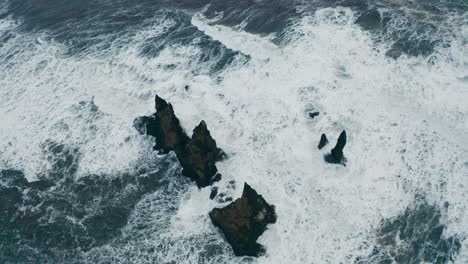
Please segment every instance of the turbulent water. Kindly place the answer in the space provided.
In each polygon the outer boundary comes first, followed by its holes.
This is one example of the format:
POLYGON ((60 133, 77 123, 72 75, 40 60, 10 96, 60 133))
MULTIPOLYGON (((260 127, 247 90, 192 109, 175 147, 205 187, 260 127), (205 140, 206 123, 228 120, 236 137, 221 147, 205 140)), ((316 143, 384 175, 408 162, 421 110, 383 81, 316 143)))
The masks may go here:
POLYGON ((422 263, 468 263, 468 22, 468 2, 464 0, 377 0, 304 0, 111 0, 85 1, 4 0, 0 4, 0 263, 422 263), (152 150, 153 138, 141 136, 132 126, 134 117, 153 113, 155 93, 171 102, 187 134, 203 119, 220 147, 227 152, 228 159, 217 164, 223 179, 214 185, 233 199, 241 195, 243 183, 247 182, 275 207, 279 218, 258 240, 266 249, 266 254, 257 258, 236 257, 218 229, 211 224, 208 213, 212 208, 228 205, 208 199, 210 188, 201 189, 181 175, 181 169, 174 154, 159 156, 152 150), (327 164, 323 159, 343 129, 347 131, 346 166, 327 164), (326 133, 331 142, 325 149, 317 150, 321 133, 326 133), (312 119, 307 114, 319 110, 320 115, 312 119))

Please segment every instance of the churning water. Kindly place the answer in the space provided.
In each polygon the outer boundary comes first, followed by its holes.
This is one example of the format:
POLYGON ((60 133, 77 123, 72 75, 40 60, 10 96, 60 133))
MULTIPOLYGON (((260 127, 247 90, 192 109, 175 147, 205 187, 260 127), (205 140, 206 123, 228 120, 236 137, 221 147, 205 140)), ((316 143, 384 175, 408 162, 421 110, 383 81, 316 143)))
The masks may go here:
POLYGON ((0 263, 393 263, 468 263, 468 28, 468 3, 464 0, 367 1, 361 0, 239 0, 113 0, 83 1, 5 0, 0 5, 0 196, 0 263), (258 240, 268 250, 260 258, 236 257, 218 229, 211 224, 208 213, 212 208, 226 205, 209 199, 209 188, 199 189, 182 175, 175 155, 158 156, 152 149, 153 138, 141 136, 131 125, 135 116, 153 113, 155 93, 172 103, 184 129, 188 132, 202 120, 206 121, 213 137, 230 158, 216 165, 224 178, 214 185, 234 199, 241 195, 243 183, 247 182, 277 208, 278 220, 258 240), (344 151, 348 166, 326 164, 323 158, 344 128, 348 134, 348 143, 344 151), (319 151, 317 145, 322 133, 327 134, 332 144, 319 151), (307 116, 310 111, 319 111, 320 115, 312 119, 307 116))

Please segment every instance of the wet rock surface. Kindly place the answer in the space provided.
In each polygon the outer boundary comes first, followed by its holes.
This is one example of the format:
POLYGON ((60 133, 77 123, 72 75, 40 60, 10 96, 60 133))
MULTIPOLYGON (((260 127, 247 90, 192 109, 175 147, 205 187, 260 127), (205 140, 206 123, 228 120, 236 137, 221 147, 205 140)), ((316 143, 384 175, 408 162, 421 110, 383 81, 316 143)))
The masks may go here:
POLYGON ((134 126, 140 133, 147 134, 156 137, 156 144, 153 148, 163 153, 167 153, 174 150, 177 153, 182 153, 189 140, 189 138, 183 130, 178 119, 175 114, 172 105, 156 95, 155 102, 156 113, 150 116, 145 116, 135 119, 134 126))
POLYGON ((151 116, 145 116, 135 119, 134 126, 141 133, 150 135, 156 137, 156 145, 153 149, 158 150, 162 153, 167 153, 174 150, 183 169, 182 174, 194 180, 199 188, 205 187, 220 179, 221 175, 217 173, 217 169, 215 163, 225 158, 225 153, 216 145, 216 141, 212 138, 205 122, 201 121, 199 125, 193 130, 192 138, 188 137, 183 130, 178 119, 175 115, 172 106, 163 99, 156 95, 155 103, 157 112, 151 116))
POLYGON ((341 164, 345 165, 344 153, 343 155, 343 150, 346 144, 347 139, 346 132, 344 129, 338 138, 336 146, 332 149, 330 153, 325 156, 325 161, 329 163, 341 164))
POLYGON ((440 208, 425 201, 420 201, 415 204, 410 206, 403 212, 399 215, 393 218, 383 220, 380 227, 376 230, 377 236, 377 244, 374 248, 370 256, 358 260, 357 263, 451 263, 455 258, 461 247, 461 242, 459 238, 451 236, 445 235, 446 225, 442 222, 444 208, 440 208))
POLYGON ((237 256, 258 256, 264 252, 264 248, 256 242, 257 238, 265 231, 268 224, 275 223, 277 217, 273 206, 268 204, 261 195, 260 195, 245 182, 242 197, 236 200, 224 208, 214 208, 209 214, 211 220, 214 225, 220 228, 224 234, 226 239, 232 247, 234 252, 237 256))
POLYGON ((222 151, 217 147, 216 142, 211 136, 204 121, 200 121, 202 122, 194 129, 192 137, 186 146, 183 152, 177 155, 182 166, 184 175, 196 181, 198 187, 204 187, 210 185, 212 182, 221 177, 216 177, 217 171, 215 164, 217 160, 221 159, 222 151))

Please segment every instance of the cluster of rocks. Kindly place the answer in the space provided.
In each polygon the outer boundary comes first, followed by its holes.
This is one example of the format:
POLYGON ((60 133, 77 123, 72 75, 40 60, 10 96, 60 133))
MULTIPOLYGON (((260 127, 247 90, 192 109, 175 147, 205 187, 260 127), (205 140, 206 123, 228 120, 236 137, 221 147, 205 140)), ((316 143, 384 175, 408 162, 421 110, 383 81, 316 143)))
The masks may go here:
MULTIPOLYGON (((205 122, 201 121, 194 130, 191 138, 187 136, 174 112, 172 105, 156 95, 155 102, 157 111, 152 115, 135 118, 134 127, 141 133, 156 137, 156 145, 152 148, 161 154, 165 154, 174 151, 183 169, 182 174, 196 182, 199 189, 208 186, 221 179, 215 163, 226 158, 226 154, 219 148, 210 133, 205 122)), ((274 206, 268 204, 261 195, 260 195, 245 182, 242 197, 223 208, 214 208, 209 214, 212 223, 221 229, 227 241, 232 246, 234 253, 238 256, 257 256, 265 251, 263 247, 255 241, 265 231, 268 224, 277 222, 274 206)), ((209 199, 215 199, 220 202, 227 202, 233 199, 226 196, 222 193, 218 194, 218 187, 212 187, 209 199)), ((232 180, 229 185, 235 186, 232 180)))
MULTIPOLYGON (((326 162, 334 164, 341 164, 345 166, 346 164, 346 160, 343 153, 343 150, 346 144, 347 140, 346 132, 344 129, 339 136, 337 140, 337 142, 335 146, 331 151, 331 152, 325 155, 324 158, 326 162)), ((318 146, 319 151, 320 150, 326 146, 329 142, 327 138, 326 134, 322 133, 318 146)), ((309 115, 310 118, 314 118, 319 115, 319 112, 310 112, 309 115)))
POLYGON ((189 138, 180 125, 180 123, 174 112, 172 105, 157 95, 155 101, 156 107, 156 111, 153 115, 135 118, 134 126, 140 133, 150 135, 156 137, 156 145, 152 148, 161 154, 165 154, 174 151, 183 169, 182 173, 196 182, 199 188, 206 187, 216 181, 220 180, 221 176, 218 172, 215 163, 225 158, 225 154, 221 149, 217 147, 216 141, 212 138, 205 122, 201 121, 199 125, 193 130, 192 138, 189 138))

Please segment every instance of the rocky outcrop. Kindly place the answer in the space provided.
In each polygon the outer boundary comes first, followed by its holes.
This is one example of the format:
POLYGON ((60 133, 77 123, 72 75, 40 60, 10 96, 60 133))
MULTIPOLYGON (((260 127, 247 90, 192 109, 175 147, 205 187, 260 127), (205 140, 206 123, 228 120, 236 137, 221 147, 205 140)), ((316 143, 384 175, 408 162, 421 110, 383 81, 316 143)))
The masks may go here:
POLYGON ((217 147, 216 142, 212 137, 204 121, 201 121, 199 125, 193 130, 193 134, 191 139, 186 146, 183 152, 177 155, 182 166, 184 175, 194 180, 200 188, 210 185, 215 178, 216 180, 217 169, 215 165, 216 161, 221 159, 223 155, 222 150, 217 147))
POLYGON ((185 133, 182 128, 178 119, 175 115, 172 106, 163 99, 156 95, 155 104, 156 102, 156 113, 151 116, 145 116, 135 119, 134 126, 140 133, 150 135, 156 137, 156 144, 154 148, 162 153, 166 153, 174 151, 183 169, 182 174, 190 178, 196 182, 198 187, 201 188, 210 185, 215 181, 219 180, 221 175, 217 173, 215 162, 223 159, 225 155, 223 151, 217 147, 216 141, 212 138, 205 122, 201 121, 199 125, 195 128, 191 140, 185 133))
POLYGON ((319 151, 321 149, 328 144, 328 138, 327 140, 326 134, 322 134, 320 140, 319 145, 318 143, 318 147, 319 151))
POLYGON ((209 214, 211 220, 213 224, 221 229, 237 256, 257 256, 265 251, 263 247, 256 242, 257 238, 266 230, 266 226, 271 223, 275 223, 277 217, 273 206, 269 205, 260 195, 245 182, 242 197, 238 199, 224 208, 214 208, 209 214))
POLYGON ((325 157, 325 161, 329 163, 342 164, 346 163, 345 162, 343 152, 344 146, 345 148, 347 138, 346 136, 346 132, 344 129, 338 138, 336 146, 331 150, 331 153, 326 155, 325 157))
POLYGON ((182 153, 189 140, 189 138, 183 130, 178 119, 175 115, 172 105, 156 95, 155 102, 156 113, 150 116, 145 116, 135 119, 134 126, 140 133, 150 135, 156 137, 156 144, 153 148, 163 153, 167 153, 174 150, 176 153, 182 153))

